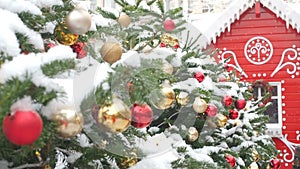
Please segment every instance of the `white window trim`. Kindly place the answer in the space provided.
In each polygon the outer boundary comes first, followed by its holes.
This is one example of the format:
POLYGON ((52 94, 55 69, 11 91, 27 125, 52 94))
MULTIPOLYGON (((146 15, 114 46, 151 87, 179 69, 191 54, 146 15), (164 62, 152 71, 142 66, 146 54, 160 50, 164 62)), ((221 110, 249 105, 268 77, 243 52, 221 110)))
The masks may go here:
POLYGON ((268 123, 266 124, 267 128, 266 134, 267 134, 272 137, 281 137, 282 135, 282 91, 281 82, 267 82, 272 86, 277 86, 277 96, 272 96, 271 99, 277 99, 278 103, 278 123, 274 124, 268 123))

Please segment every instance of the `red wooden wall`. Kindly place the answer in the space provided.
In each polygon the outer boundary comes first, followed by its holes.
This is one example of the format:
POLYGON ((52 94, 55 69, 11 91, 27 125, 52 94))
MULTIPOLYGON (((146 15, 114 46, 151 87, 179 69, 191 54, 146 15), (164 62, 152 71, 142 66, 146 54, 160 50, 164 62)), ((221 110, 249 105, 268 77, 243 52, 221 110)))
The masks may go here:
MULTIPOLYGON (((282 88, 282 107, 283 113, 282 117, 283 121, 282 134, 292 143, 300 144, 300 77, 298 76, 300 71, 300 34, 290 27, 287 30, 285 21, 279 18, 271 11, 265 7, 261 7, 259 17, 255 12, 255 7, 254 7, 244 12, 240 17, 240 19, 235 21, 231 26, 230 32, 227 30, 218 38, 214 47, 220 49, 219 56, 227 52, 233 52, 236 56, 237 62, 248 76, 245 80, 252 81, 263 79, 270 82, 281 82, 282 88), (245 57, 244 48, 247 41, 256 36, 261 36, 267 38, 273 46, 273 55, 265 64, 253 64, 245 57), (290 52, 287 52, 283 60, 281 69, 277 72, 275 72, 273 78, 271 75, 280 63, 283 53, 287 48, 291 48, 290 52), (292 74, 287 73, 287 67, 290 71, 295 67, 282 65, 288 62, 290 62, 296 65, 296 72, 292 74), (295 56, 294 60, 288 60, 288 54, 295 56), (296 50, 296 54, 292 52, 296 50)), ((274 138, 278 149, 282 151, 279 157, 285 160, 281 168, 292 168, 292 152, 281 140, 274 138)), ((232 58, 229 64, 237 65, 232 58)), ((228 53, 228 57, 232 55, 232 53, 228 53)))

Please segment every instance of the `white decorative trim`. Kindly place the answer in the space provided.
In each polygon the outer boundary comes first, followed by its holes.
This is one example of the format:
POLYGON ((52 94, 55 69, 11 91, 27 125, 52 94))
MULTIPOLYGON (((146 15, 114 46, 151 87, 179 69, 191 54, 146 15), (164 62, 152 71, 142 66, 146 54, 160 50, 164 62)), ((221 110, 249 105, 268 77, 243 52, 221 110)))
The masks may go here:
POLYGON ((289 68, 286 69, 287 73, 291 75, 291 78, 295 78, 296 75, 299 75, 300 65, 299 61, 300 57, 300 53, 298 53, 295 45, 294 44, 292 48, 288 48, 284 50, 282 54, 281 59, 278 65, 271 75, 272 78, 273 76, 284 67, 287 66, 291 66, 293 68, 292 70, 289 68), (286 61, 287 58, 290 61, 286 61), (292 56, 291 54, 292 52, 292 56), (296 64, 295 62, 296 60, 296 64))
POLYGON ((222 51, 220 51, 220 54, 222 54, 218 56, 223 63, 224 63, 227 61, 225 60, 232 56, 233 60, 234 60, 234 64, 227 64, 228 66, 233 68, 240 72, 244 77, 248 78, 248 76, 243 70, 240 66, 237 59, 236 54, 232 51, 227 51, 226 48, 222 51), (226 55, 229 55, 229 57, 224 56, 226 55))
POLYGON ((279 139, 288 147, 291 153, 292 157, 291 159, 288 159, 288 156, 291 155, 287 152, 283 152, 283 159, 285 162, 292 163, 294 160, 294 154, 295 148, 296 146, 300 146, 300 144, 293 143, 291 142, 287 139, 288 135, 289 134, 285 134, 283 137, 283 135, 277 138, 279 139))
POLYGON ((273 46, 272 44, 267 38, 259 36, 256 36, 248 40, 244 47, 244 54, 247 60, 253 64, 257 65, 261 65, 266 63, 272 58, 273 54, 273 46))

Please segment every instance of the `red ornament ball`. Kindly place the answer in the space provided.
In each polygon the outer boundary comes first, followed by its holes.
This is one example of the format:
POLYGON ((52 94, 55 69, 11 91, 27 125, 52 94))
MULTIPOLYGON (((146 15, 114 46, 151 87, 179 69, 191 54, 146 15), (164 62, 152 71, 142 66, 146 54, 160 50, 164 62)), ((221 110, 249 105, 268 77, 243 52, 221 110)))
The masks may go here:
POLYGON ((150 106, 146 104, 135 104, 131 107, 131 111, 132 117, 131 122, 132 126, 136 127, 137 128, 144 128, 148 126, 149 126, 153 119, 153 112, 150 106))
POLYGON ((87 51, 85 49, 85 43, 83 42, 76 42, 75 44, 71 45, 71 47, 73 50, 73 52, 77 53, 77 58, 80 59, 81 59, 87 56, 87 51))
POLYGON ((170 31, 174 30, 175 28, 175 22, 173 20, 169 19, 167 20, 165 20, 163 24, 165 29, 165 30, 170 31))
POLYGON ((244 108, 245 108, 246 104, 246 101, 243 99, 238 99, 235 103, 235 107, 240 110, 244 108))
POLYGON ((260 107, 264 106, 264 103, 261 102, 257 105, 260 107))
POLYGON ((224 106, 228 107, 228 106, 232 105, 233 101, 232 97, 230 96, 224 96, 222 102, 224 105, 224 106))
POLYGON ((162 48, 166 47, 166 44, 165 43, 160 43, 160 47, 164 47, 162 48))
POLYGON ((279 159, 272 159, 269 164, 271 165, 269 166, 273 169, 279 169, 281 165, 281 163, 279 159))
POLYGON ((204 79, 205 77, 203 73, 201 72, 195 72, 194 75, 194 79, 195 77, 200 84, 204 79))
POLYGON ((216 115, 218 112, 218 108, 213 104, 209 104, 207 105, 206 114, 207 116, 212 117, 216 116, 216 115))
POLYGON ((233 120, 238 118, 239 114, 240 113, 236 110, 230 110, 229 117, 230 119, 234 119, 233 120))
POLYGON ((43 126, 43 122, 40 116, 37 112, 33 111, 24 111, 21 110, 17 111, 13 114, 8 115, 4 118, 3 125, 3 130, 5 135, 10 142, 16 145, 29 145, 35 142, 40 136, 42 132, 43 126))
POLYGON ((234 167, 236 162, 236 160, 234 156, 230 155, 226 155, 226 161, 231 165, 229 166, 234 167))

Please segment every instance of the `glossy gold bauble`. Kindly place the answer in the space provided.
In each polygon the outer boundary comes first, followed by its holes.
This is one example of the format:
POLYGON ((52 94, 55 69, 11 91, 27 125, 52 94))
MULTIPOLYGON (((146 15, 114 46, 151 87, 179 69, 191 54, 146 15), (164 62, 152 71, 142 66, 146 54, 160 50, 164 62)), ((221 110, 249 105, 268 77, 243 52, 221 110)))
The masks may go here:
POLYGON ((104 61, 109 63, 112 64, 121 59, 122 53, 122 48, 120 44, 115 42, 107 42, 101 47, 100 52, 100 53, 104 61))
POLYGON ((259 161, 260 157, 259 153, 254 149, 252 149, 251 154, 254 161, 257 162, 259 161))
POLYGON ((200 98, 201 97, 196 97, 194 101, 193 106, 194 111, 196 111, 198 113, 203 113, 205 112, 207 108, 207 104, 205 100, 200 98))
POLYGON ((167 74, 172 74, 173 72, 173 65, 166 61, 164 63, 163 61, 162 70, 163 72, 167 74))
POLYGON ((217 125, 218 127, 222 127, 226 126, 228 118, 227 120, 227 117, 222 114, 218 113, 220 114, 217 114, 215 117, 215 121, 216 119, 217 125))
POLYGON ((119 24, 123 27, 128 27, 131 22, 131 18, 126 14, 122 14, 124 15, 121 15, 118 19, 119 24))
POLYGON ((101 107, 99 110, 98 114, 98 118, 97 120, 100 125, 100 127, 103 127, 104 129, 114 133, 119 133, 124 131, 128 128, 131 123, 131 114, 130 110, 126 104, 121 100, 117 98, 115 98, 112 100, 112 104, 105 106, 101 107))
POLYGON ((70 138, 75 136, 81 132, 82 131, 84 122, 83 115, 75 110, 71 108, 69 109, 61 109, 58 111, 52 114, 52 121, 56 122, 57 124, 56 130, 58 135, 61 137, 66 138, 70 138))
POLYGON ((250 165, 249 167, 248 165, 248 169, 259 169, 259 168, 256 162, 252 162, 250 165))
POLYGON ((189 102, 190 101, 189 96, 187 92, 180 92, 176 97, 176 99, 179 105, 184 106, 186 106, 189 102))
POLYGON ((91 16, 86 9, 82 8, 75 8, 67 15, 66 20, 66 24, 68 28, 73 34, 77 34, 79 35, 84 34, 89 31, 89 30, 91 26, 92 20, 91 16))
POLYGON ((78 39, 78 35, 77 34, 73 34, 68 30, 66 25, 64 24, 62 25, 57 25, 55 29, 54 30, 54 36, 57 41, 61 44, 70 46, 71 45, 72 45, 76 43, 78 39))
POLYGON ((190 127, 188 131, 188 140, 191 142, 193 142, 197 140, 199 136, 199 134, 198 130, 194 127, 190 127))
POLYGON ((151 103, 154 107, 158 109, 163 110, 167 109, 171 107, 175 100, 175 93, 171 86, 165 85, 163 85, 161 89, 154 90, 150 95, 150 99, 149 99, 151 103))

